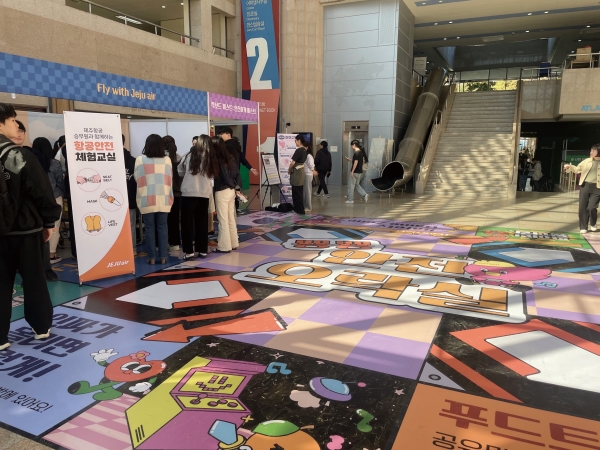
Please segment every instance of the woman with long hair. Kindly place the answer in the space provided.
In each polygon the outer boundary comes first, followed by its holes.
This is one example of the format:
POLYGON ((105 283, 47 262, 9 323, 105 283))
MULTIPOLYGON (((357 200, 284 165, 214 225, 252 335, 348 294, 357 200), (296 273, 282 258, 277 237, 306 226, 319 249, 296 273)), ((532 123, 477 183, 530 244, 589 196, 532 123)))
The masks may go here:
POLYGON ((579 214, 580 234, 588 233, 588 228, 593 232, 597 231, 598 206, 600 202, 600 144, 594 144, 590 150, 590 157, 582 161, 576 166, 569 163, 564 166, 564 171, 576 174, 581 174, 579 181, 580 188, 579 195, 579 214))
POLYGON ((165 154, 165 147, 161 136, 152 134, 147 137, 141 156, 137 157, 135 166, 134 177, 137 182, 137 194, 136 198, 138 209, 140 210, 145 228, 145 240, 147 245, 148 263, 154 265, 156 260, 156 237, 158 231, 158 256, 161 264, 166 264, 168 256, 168 243, 167 218, 173 204, 173 197, 172 180, 173 176, 171 159, 165 154))
POLYGON ((303 197, 305 211, 312 211, 312 185, 315 167, 312 144, 305 140, 302 143, 303 147, 307 150, 307 157, 306 161, 304 165, 305 181, 304 182, 303 197))
POLYGON ((212 194, 211 179, 215 173, 209 157, 211 145, 210 137, 206 135, 200 135, 196 143, 182 159, 178 167, 179 174, 182 178, 181 191, 181 230, 184 260, 190 260, 195 258, 194 247, 200 257, 205 258, 208 253, 208 220, 209 198, 212 194))
POLYGON ((180 242, 180 217, 181 195, 181 178, 178 172, 178 167, 181 157, 177 152, 177 147, 174 137, 167 135, 162 138, 167 156, 171 159, 173 170, 173 190, 174 200, 173 205, 167 219, 168 235, 168 241, 170 250, 179 250, 180 242))
POLYGON ((345 203, 350 204, 354 204, 354 191, 355 189, 361 196, 365 202, 368 201, 369 196, 360 184, 363 177, 363 165, 369 161, 361 142, 355 139, 351 142, 351 146, 354 151, 352 159, 346 157, 347 161, 351 161, 351 168, 348 181, 348 191, 347 200, 345 203))
POLYGON ((222 253, 228 253, 232 250, 236 250, 239 245, 235 209, 236 190, 238 190, 241 184, 241 180, 239 167, 234 158, 228 150, 222 138, 218 137, 213 137, 211 158, 217 171, 214 178, 215 204, 219 226, 217 252, 222 253))

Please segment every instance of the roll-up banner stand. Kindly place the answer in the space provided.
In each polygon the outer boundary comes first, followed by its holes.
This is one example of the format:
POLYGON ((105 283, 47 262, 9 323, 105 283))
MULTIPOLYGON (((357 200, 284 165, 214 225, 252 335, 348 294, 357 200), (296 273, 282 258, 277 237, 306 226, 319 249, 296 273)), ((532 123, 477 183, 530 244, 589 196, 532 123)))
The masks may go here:
POLYGON ((65 131, 71 199, 73 211, 75 237, 77 244, 77 259, 80 283, 135 272, 133 249, 130 222, 120 118, 119 114, 103 114, 72 112, 64 112, 65 131))

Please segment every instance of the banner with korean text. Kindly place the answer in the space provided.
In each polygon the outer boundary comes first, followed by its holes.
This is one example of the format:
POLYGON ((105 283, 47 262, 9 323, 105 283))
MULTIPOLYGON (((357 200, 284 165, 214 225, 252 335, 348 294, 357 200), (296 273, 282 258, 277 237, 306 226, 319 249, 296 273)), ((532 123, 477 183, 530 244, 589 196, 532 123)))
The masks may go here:
MULTIPOLYGON (((246 157, 252 166, 258 166, 259 162, 257 147, 260 153, 273 153, 274 149, 278 123, 280 88, 279 54, 280 2, 276 0, 241 0, 242 14, 242 96, 246 99, 258 102, 260 110, 260 125, 249 125, 245 134, 245 143, 246 157)), ((258 183, 257 179, 252 175, 251 182, 258 183)))
POLYGON ((116 114, 103 114, 72 112, 65 112, 64 116, 69 178, 71 189, 75 236, 78 250, 77 254, 80 283, 134 272, 135 268, 132 242, 121 130, 120 116, 116 114))

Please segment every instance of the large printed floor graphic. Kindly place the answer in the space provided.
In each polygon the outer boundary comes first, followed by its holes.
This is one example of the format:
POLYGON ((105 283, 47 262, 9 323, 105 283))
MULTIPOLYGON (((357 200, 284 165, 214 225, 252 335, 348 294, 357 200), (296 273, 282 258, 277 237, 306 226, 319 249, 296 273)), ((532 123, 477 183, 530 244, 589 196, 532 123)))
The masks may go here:
POLYGON ((175 259, 168 266, 157 266, 116 283, 109 280, 81 290, 66 275, 52 298, 56 305, 51 338, 36 342, 20 311, 14 310, 9 349, 0 352, 0 425, 56 449, 307 450, 421 450, 452 449, 521 450, 539 448, 562 450, 600 449, 600 233, 580 234, 373 219, 312 216, 259 212, 239 217, 239 225, 248 233, 237 251, 185 262, 175 259))

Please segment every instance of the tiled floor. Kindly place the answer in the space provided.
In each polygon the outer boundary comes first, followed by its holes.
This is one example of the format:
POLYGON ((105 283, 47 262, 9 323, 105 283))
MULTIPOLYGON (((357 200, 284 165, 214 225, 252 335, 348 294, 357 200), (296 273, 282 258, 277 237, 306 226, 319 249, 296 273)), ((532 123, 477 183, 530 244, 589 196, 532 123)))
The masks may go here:
POLYGON ((532 449, 600 449, 600 305, 600 234, 578 234, 577 193, 519 193, 515 200, 486 200, 469 197, 372 196, 367 203, 345 204, 340 187, 331 187, 331 198, 312 197, 313 209, 309 216, 256 213, 238 217, 248 237, 233 254, 211 254, 207 259, 156 267, 156 272, 141 270, 136 278, 96 283, 78 296, 69 277, 56 292, 53 338, 44 343, 32 342, 21 316, 13 316, 10 351, 0 353, 0 424, 0 450, 53 448, 82 449, 194 449, 311 450, 532 449))

